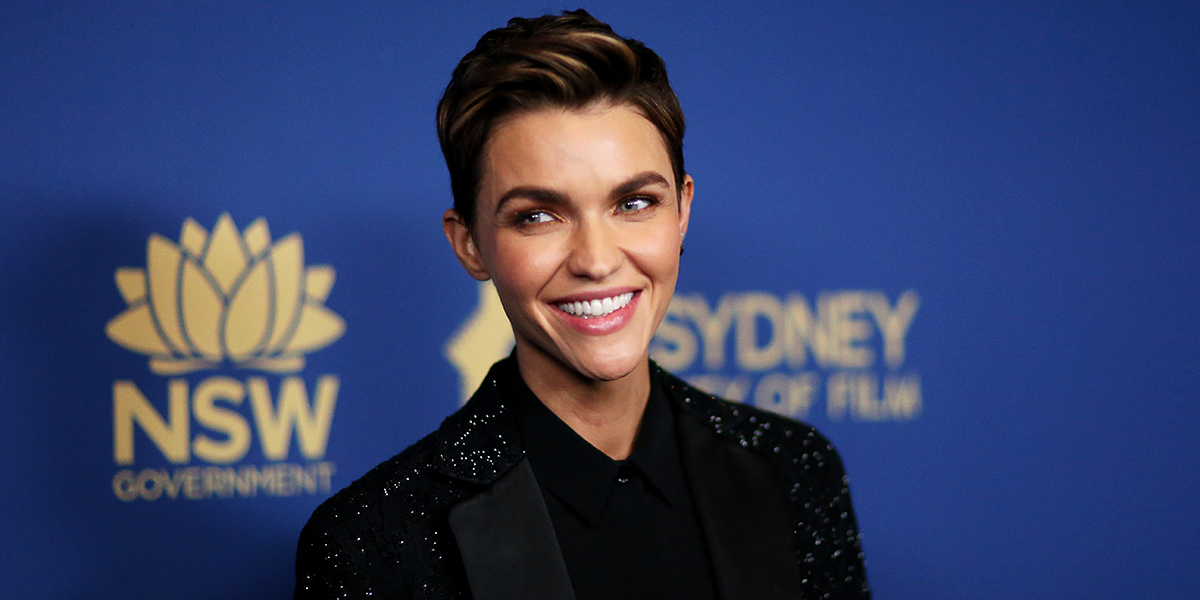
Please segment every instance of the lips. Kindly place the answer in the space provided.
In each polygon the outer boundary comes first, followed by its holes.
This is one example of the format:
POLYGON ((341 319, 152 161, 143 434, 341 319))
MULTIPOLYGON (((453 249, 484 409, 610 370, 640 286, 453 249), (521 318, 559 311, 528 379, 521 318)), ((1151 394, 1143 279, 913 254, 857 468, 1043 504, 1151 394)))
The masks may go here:
POLYGON ((581 333, 592 335, 602 335, 616 331, 624 327, 629 321, 634 313, 641 291, 628 291, 621 293, 608 292, 603 297, 593 294, 583 297, 574 297, 564 298, 552 303, 558 309, 557 314, 570 326, 581 333))

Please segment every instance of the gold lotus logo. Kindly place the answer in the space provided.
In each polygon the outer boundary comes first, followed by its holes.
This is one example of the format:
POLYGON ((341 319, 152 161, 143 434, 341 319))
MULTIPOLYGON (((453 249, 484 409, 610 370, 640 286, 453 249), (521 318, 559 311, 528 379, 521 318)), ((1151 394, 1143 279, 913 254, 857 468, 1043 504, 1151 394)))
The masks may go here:
POLYGON ((229 213, 221 214, 211 234, 190 217, 184 222, 178 245, 155 233, 147 241, 147 269, 123 267, 115 271, 116 285, 129 307, 105 326, 108 337, 124 348, 150 356, 149 369, 156 374, 173 375, 214 368, 227 359, 240 367, 279 373, 299 371, 305 366, 304 354, 322 348, 344 335, 345 321, 323 305, 334 283, 335 269, 326 265, 305 266, 301 236, 295 232, 273 243, 265 219, 257 219, 240 234, 229 213))

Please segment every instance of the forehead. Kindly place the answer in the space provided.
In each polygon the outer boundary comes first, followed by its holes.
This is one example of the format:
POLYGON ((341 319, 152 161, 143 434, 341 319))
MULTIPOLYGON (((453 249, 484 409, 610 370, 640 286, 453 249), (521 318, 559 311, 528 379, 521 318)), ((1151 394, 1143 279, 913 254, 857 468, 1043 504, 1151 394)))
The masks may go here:
POLYGON ((659 172, 668 182, 673 180, 669 155, 664 141, 655 126, 636 109, 628 105, 594 105, 579 109, 554 107, 511 115, 494 126, 483 154, 480 200, 495 197, 516 186, 535 186, 570 192, 581 192, 623 182, 631 176, 648 171, 659 172))

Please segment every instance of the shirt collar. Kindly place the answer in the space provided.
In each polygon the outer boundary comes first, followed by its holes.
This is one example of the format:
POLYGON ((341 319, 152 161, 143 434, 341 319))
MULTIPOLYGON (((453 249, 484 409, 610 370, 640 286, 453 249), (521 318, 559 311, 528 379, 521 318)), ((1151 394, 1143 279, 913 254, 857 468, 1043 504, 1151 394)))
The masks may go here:
POLYGON ((686 482, 684 478, 675 427, 675 414, 670 403, 665 396, 656 374, 651 371, 651 390, 636 442, 628 461, 637 466, 665 500, 672 506, 679 506, 687 497, 686 482))
POLYGON ((512 412, 522 444, 538 482, 567 504, 593 527, 598 523, 623 462, 632 463, 670 505, 677 506, 686 499, 686 487, 678 452, 673 411, 655 374, 651 373, 651 391, 634 448, 627 461, 614 461, 581 437, 539 400, 526 385, 520 375, 515 360, 509 360, 510 364, 498 382, 512 412))

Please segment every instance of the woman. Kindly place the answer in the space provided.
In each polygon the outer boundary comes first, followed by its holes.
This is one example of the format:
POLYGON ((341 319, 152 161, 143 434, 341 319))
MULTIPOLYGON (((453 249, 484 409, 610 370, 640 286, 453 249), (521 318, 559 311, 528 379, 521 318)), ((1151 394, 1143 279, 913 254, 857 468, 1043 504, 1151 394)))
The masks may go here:
POLYGON ((297 598, 355 597, 414 598, 853 598, 869 596, 855 521, 839 458, 828 442, 807 425, 707 396, 652 364, 647 347, 673 296, 695 185, 682 166, 683 115, 658 55, 581 11, 519 20, 486 34, 458 66, 438 108, 438 132, 451 176, 455 206, 444 214, 443 229, 460 263, 473 278, 493 281, 515 333, 514 355, 496 364, 471 400, 434 432, 341 491, 318 509, 302 533, 297 558, 297 598))

